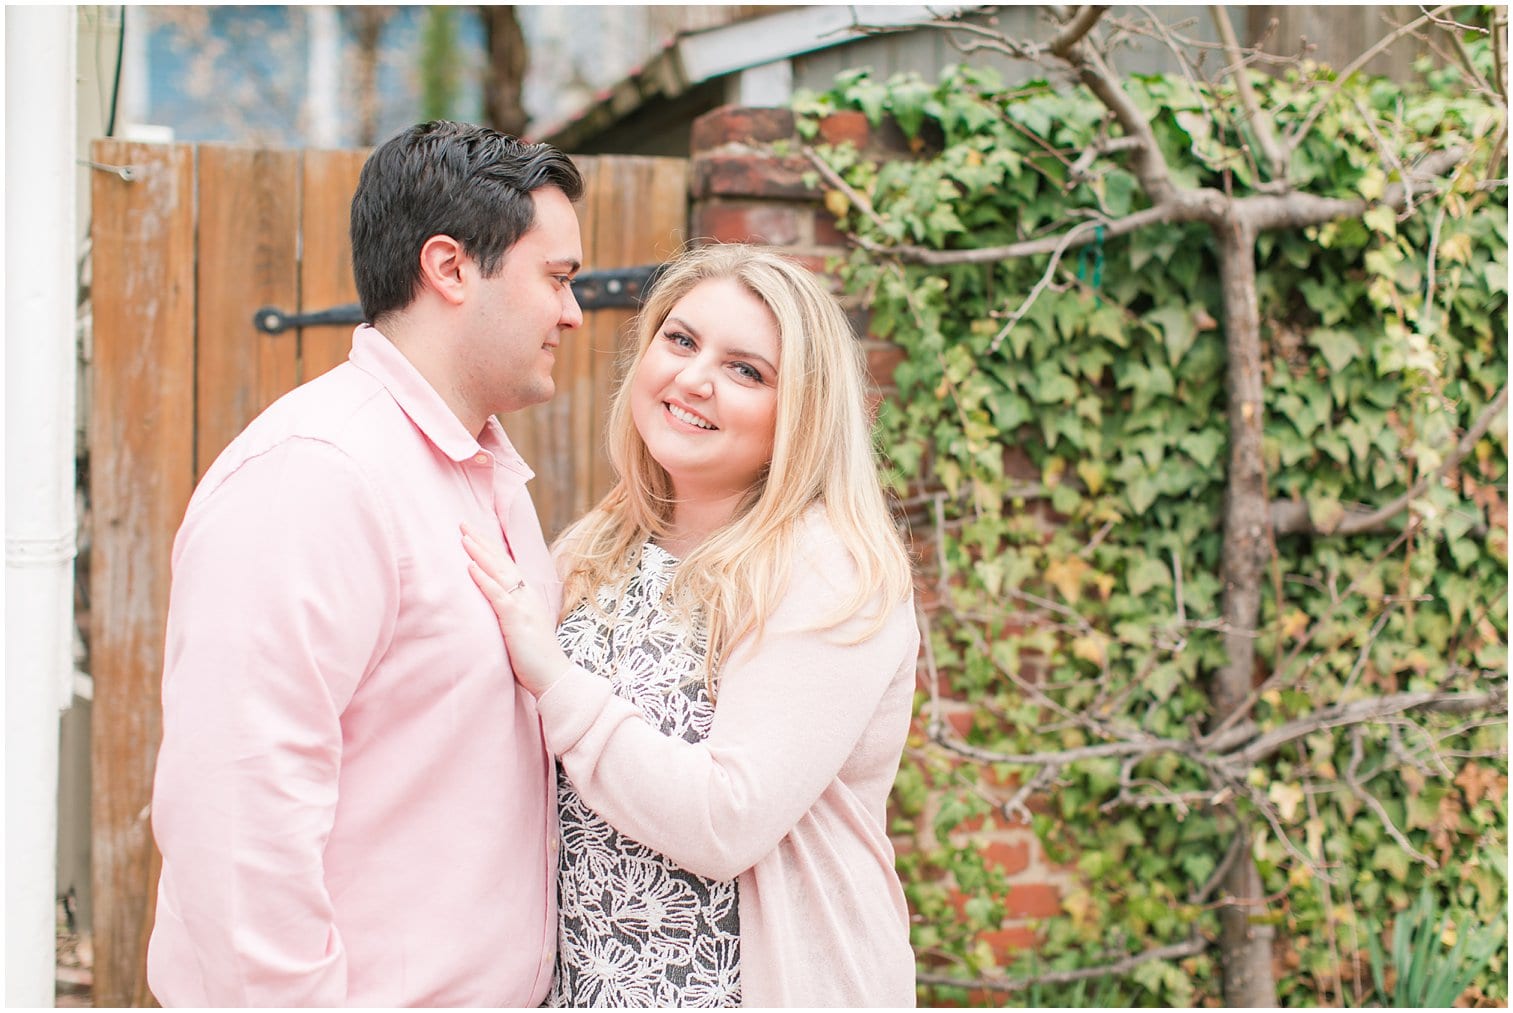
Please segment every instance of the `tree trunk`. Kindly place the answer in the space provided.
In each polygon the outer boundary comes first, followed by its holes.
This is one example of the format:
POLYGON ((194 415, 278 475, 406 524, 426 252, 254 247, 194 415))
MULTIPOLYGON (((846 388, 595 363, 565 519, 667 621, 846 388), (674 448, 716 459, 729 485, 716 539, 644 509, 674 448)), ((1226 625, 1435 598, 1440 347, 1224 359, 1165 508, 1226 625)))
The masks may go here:
POLYGON ((392 8, 373 6, 341 8, 355 38, 355 85, 358 110, 358 144, 364 148, 377 143, 379 126, 379 101, 377 83, 379 48, 384 27, 392 14, 392 8))
MULTIPOLYGON (((1214 229, 1219 244, 1227 353, 1227 386, 1230 453, 1225 493, 1221 568, 1227 661, 1211 687, 1214 721, 1221 722, 1243 703, 1254 686, 1255 645, 1266 557, 1268 510, 1262 453, 1263 390, 1255 268, 1255 229, 1243 216, 1230 212, 1214 229)), ((1265 911, 1264 892, 1253 858, 1249 831, 1237 815, 1237 858, 1222 881, 1221 946, 1226 1004, 1232 1007, 1264 1007, 1277 1005, 1271 957, 1274 929, 1260 920, 1265 911)))
POLYGON ((479 8, 484 25, 489 57, 484 96, 486 124, 507 134, 519 136, 524 134, 528 124, 528 116, 523 105, 523 84, 528 62, 525 41, 514 6, 484 6, 479 8))

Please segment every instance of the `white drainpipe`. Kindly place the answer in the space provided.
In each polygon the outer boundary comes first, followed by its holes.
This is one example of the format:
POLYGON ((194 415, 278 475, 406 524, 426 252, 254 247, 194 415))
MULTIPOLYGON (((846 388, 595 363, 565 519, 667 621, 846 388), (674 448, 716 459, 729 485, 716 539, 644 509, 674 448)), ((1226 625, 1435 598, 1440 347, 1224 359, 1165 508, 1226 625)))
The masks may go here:
POLYGON ((5 890, 6 894, 5 999, 7 1006, 53 1006, 55 995, 55 904, 59 715, 72 695, 73 560, 75 553, 76 270, 75 9, 71 6, 7 6, 5 10, 5 469, 6 584, 5 589, 5 890))

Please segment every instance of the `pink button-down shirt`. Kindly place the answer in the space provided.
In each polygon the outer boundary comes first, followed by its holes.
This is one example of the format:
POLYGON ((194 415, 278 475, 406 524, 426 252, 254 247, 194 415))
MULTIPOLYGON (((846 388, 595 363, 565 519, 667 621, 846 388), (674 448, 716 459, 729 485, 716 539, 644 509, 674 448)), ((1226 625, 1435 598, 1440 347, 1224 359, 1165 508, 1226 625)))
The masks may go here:
POLYGON ((402 354, 374 329, 360 327, 348 362, 280 399, 233 441, 200 481, 175 542, 163 688, 163 727, 151 819, 164 860, 148 960, 149 985, 163 1005, 534 1006, 550 986, 555 932, 555 793, 535 706, 513 680, 494 614, 469 577, 458 524, 499 531, 534 588, 556 608, 561 592, 525 484, 533 476, 494 419, 476 440, 402 354))

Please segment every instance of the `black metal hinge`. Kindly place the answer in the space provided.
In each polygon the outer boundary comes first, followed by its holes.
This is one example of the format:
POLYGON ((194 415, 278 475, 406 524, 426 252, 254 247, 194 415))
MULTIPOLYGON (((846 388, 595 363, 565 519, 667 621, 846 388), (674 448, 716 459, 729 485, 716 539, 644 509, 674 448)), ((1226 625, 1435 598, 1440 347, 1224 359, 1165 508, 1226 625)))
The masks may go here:
MULTIPOLYGON (((617 269, 583 272, 575 278, 573 288, 580 308, 585 311, 615 308, 634 308, 640 304, 646 292, 665 265, 658 264, 617 269)), ((254 313, 254 326, 262 333, 275 335, 294 328, 324 325, 357 325, 365 320, 360 304, 352 303, 318 311, 294 314, 272 307, 262 307, 254 313)))

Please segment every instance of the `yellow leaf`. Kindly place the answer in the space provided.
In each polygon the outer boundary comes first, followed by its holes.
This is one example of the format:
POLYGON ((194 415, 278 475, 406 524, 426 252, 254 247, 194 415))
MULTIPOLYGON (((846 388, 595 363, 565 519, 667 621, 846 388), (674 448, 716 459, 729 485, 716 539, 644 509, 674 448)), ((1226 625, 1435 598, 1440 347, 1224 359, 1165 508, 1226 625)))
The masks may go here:
POLYGON ((1305 632, 1309 625, 1309 618, 1302 610, 1294 609, 1284 617, 1281 630, 1284 640, 1292 640, 1297 638, 1305 632))
POLYGON ((1276 806, 1283 820, 1287 822, 1292 822, 1296 815, 1298 807, 1304 799, 1304 791, 1301 786, 1295 783, 1273 782, 1268 791, 1268 799, 1276 806))
POLYGON ((1316 861, 1322 862, 1324 858, 1323 848, 1324 824, 1322 818, 1314 817, 1308 820, 1305 825, 1305 832, 1309 855, 1316 861))
POLYGON ((1442 241, 1439 248, 1439 258, 1444 261, 1464 264, 1469 262, 1473 245, 1469 233, 1457 233, 1442 241))
MULTIPOLYGON (((1083 481, 1089 493, 1094 496, 1098 495, 1103 487, 1104 479, 1104 469, 1102 465, 1090 459, 1085 459, 1076 464, 1076 471, 1083 481)), ((1478 449, 1486 444, 1478 443, 1478 449)))
POLYGON ((1107 603, 1117 582, 1114 576, 1109 574, 1098 574, 1093 580, 1101 599, 1107 603))
POLYGON ((1448 948, 1454 947, 1457 939, 1458 931, 1458 926, 1451 919, 1447 919, 1441 933, 1441 941, 1444 946, 1448 948))
POLYGON ((1074 925, 1081 927, 1089 925, 1093 922, 1095 914, 1095 907, 1091 894, 1085 890, 1075 890, 1069 892, 1063 897, 1061 902, 1063 908, 1071 918, 1074 925))
POLYGON ((1054 586, 1069 603, 1075 603, 1080 599, 1082 580, 1088 566, 1081 558, 1074 556, 1053 561, 1046 566, 1045 579, 1054 586))
POLYGON ((824 204, 827 211, 837 218, 843 218, 850 210, 850 201, 846 194, 838 190, 827 190, 824 196, 824 204))
POLYGON ((1397 235, 1397 216, 1393 208, 1387 205, 1378 205, 1368 210, 1363 216, 1363 223, 1373 231, 1382 233, 1390 237, 1397 235))
POLYGON ((1091 634, 1074 639, 1071 646, 1074 657, 1101 666, 1104 661, 1104 650, 1101 638, 1095 634, 1091 634))
POLYGON ((1368 201, 1376 201, 1384 194, 1386 185, 1386 176, 1379 167, 1373 166, 1366 170, 1358 186, 1358 192, 1368 201))

